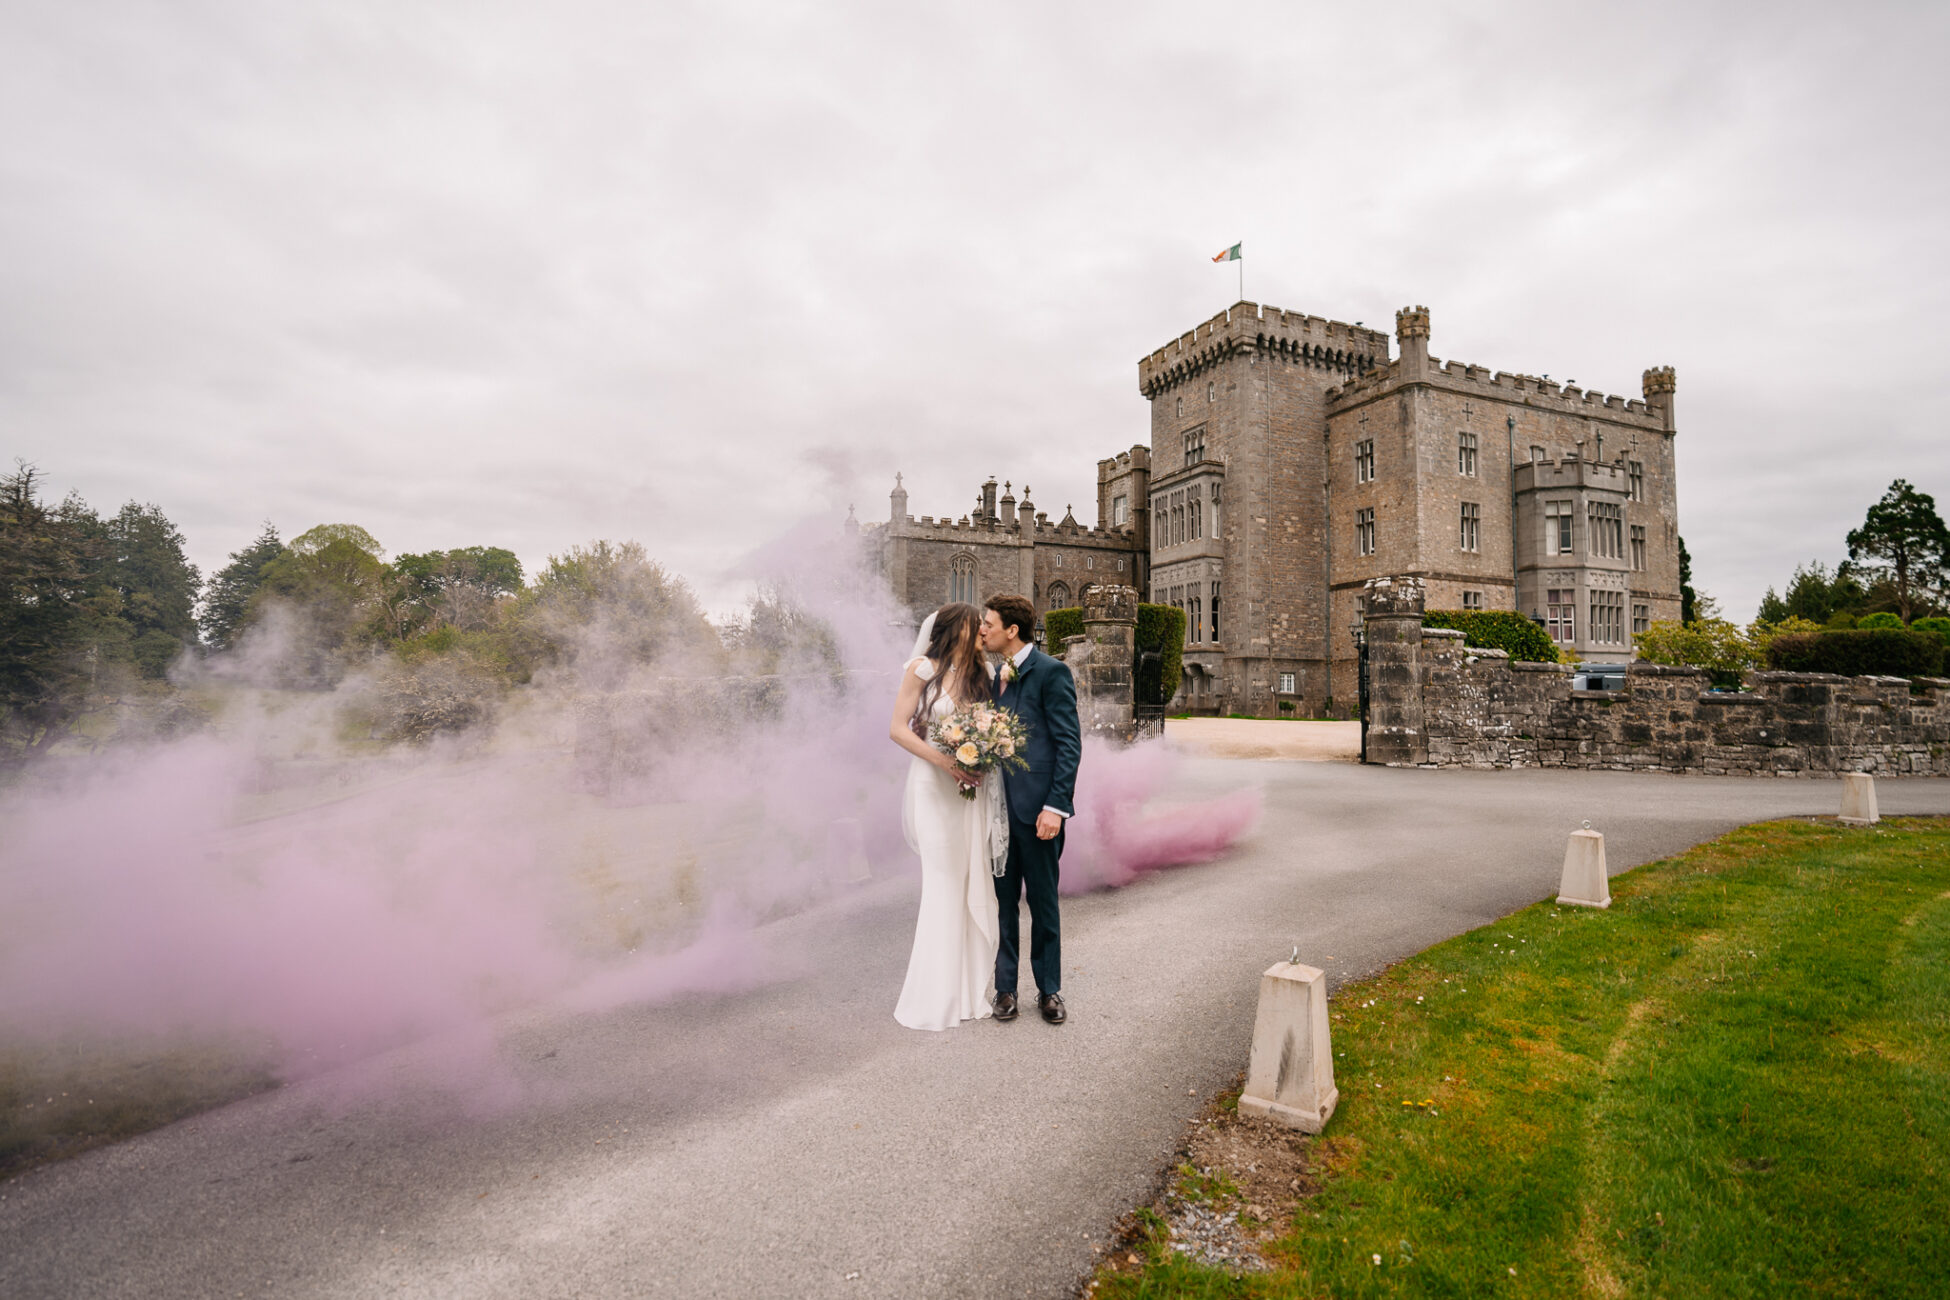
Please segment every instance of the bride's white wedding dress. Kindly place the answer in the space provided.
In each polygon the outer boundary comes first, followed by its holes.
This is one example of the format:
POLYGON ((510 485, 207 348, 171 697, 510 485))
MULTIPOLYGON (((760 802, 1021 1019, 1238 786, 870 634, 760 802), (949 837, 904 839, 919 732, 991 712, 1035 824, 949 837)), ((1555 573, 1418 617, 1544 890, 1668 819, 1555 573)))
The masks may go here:
MULTIPOLYGON (((1001 773, 990 771, 972 800, 960 797, 958 783, 951 775, 919 757, 912 757, 904 794, 903 820, 909 844, 921 855, 922 892, 910 962, 894 1016, 900 1024, 914 1029, 945 1030, 964 1020, 991 1016, 990 994, 999 939, 998 907, 991 864, 1006 853, 1007 820, 1002 810, 1001 773), (995 844, 997 827, 1003 840, 998 854, 995 844)), ((937 719, 953 711, 957 704, 944 693, 933 704, 932 716, 937 719)), ((933 663, 920 657, 917 672, 925 678, 932 677, 933 663)))

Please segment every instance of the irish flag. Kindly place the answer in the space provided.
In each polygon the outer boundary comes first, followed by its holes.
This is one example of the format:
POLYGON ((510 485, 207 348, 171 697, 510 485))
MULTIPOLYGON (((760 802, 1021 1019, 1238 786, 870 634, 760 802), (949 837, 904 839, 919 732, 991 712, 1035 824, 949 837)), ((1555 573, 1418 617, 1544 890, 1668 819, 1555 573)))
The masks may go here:
POLYGON ((1218 263, 1241 260, 1242 256, 1241 251, 1242 244, 1235 244, 1211 258, 1213 262, 1218 263))

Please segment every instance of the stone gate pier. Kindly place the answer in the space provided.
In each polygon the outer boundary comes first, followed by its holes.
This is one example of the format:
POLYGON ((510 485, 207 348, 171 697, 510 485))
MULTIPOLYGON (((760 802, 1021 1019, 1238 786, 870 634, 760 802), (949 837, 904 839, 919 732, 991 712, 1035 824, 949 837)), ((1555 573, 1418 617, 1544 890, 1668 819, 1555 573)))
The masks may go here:
POLYGON ((1114 584, 1094 584, 1085 588, 1082 597, 1084 634, 1057 648, 1072 672, 1077 688, 1079 717, 1083 733, 1129 742, 1135 735, 1134 696, 1135 631, 1139 595, 1133 586, 1114 584))

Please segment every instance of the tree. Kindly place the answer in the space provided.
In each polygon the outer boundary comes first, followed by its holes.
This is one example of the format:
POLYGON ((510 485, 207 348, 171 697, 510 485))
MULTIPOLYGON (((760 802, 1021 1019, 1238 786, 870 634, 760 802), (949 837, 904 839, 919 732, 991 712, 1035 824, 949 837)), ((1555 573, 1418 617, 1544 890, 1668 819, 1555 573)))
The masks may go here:
POLYGON ((86 598, 89 566, 83 531, 67 509, 49 510, 39 501, 39 471, 23 462, 0 483, 0 727, 31 750, 43 748, 59 735, 79 709, 87 681, 83 602, 86 598))
POLYGON ((254 622, 278 606, 295 616, 295 635, 285 666, 291 684, 318 687, 337 681, 344 663, 360 645, 388 635, 383 600, 388 574, 379 544, 363 528, 348 524, 321 525, 295 537, 282 553, 263 567, 261 584, 247 607, 247 621, 254 622))
POLYGON ((687 585, 648 557, 639 543, 599 541, 588 547, 574 546, 566 556, 553 556, 522 599, 519 640, 524 658, 565 664, 586 689, 613 690, 624 684, 633 669, 661 662, 674 669, 715 671, 722 665, 723 647, 687 585))
POLYGON ((102 535, 106 544, 100 571, 103 582, 119 597, 119 617, 127 624, 131 657, 145 677, 160 678, 183 651, 198 642, 194 611, 201 575, 183 553, 184 536, 155 504, 142 505, 130 500, 114 518, 103 522, 102 535))
POLYGON ((1892 583, 1898 613, 1906 625, 1943 591, 1950 568, 1950 532, 1938 514, 1933 498, 1898 478, 1879 501, 1869 508, 1863 525, 1847 534, 1848 555, 1870 578, 1885 577, 1892 583))
POLYGON ((1681 596, 1681 624, 1692 624, 1697 619, 1697 596, 1692 584, 1692 573, 1691 558, 1682 534, 1678 539, 1680 592, 1681 596))
POLYGON ((493 625, 497 602, 523 590, 523 573, 518 557, 502 547, 473 547, 398 556, 391 567, 394 581, 388 600, 397 636, 402 639, 435 624, 476 632, 493 625))
POLYGON ((199 623, 205 643, 216 650, 228 649, 243 626, 251 599, 262 585, 264 568, 285 551, 274 524, 266 521, 258 537, 241 550, 231 553, 229 564, 212 576, 206 589, 199 623))

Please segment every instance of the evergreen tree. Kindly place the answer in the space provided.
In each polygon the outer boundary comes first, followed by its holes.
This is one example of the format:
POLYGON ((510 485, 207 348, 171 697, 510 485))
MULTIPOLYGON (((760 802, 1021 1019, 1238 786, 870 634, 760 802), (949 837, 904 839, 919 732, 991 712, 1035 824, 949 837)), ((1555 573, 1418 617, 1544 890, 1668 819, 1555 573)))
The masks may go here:
POLYGON ((131 657, 145 676, 158 679, 184 650, 198 641, 194 612, 201 576, 184 554, 182 533, 155 504, 143 505, 130 501, 112 518, 102 522, 101 533, 104 544, 99 583, 116 594, 118 615, 126 625, 131 657))
POLYGON ((285 549, 273 524, 266 520, 262 532, 248 546, 231 554, 229 563, 210 578, 199 622, 203 639, 209 647, 220 650, 229 648, 244 624, 250 601, 262 585, 265 567, 282 555, 285 549))
POLYGON ((38 471, 23 462, 0 483, 0 731, 30 749, 43 748, 60 735, 80 709, 88 684, 85 607, 89 575, 88 540, 69 503, 54 511, 39 502, 38 471))
POLYGON ((1938 514, 1933 498, 1898 478, 1879 501, 1869 508, 1863 525, 1847 534, 1850 559, 1874 582, 1879 578, 1890 582, 1899 615, 1906 624, 1935 604, 1950 578, 1950 532, 1938 514))
POLYGON ((1697 597, 1692 582, 1691 556, 1681 535, 1678 539, 1680 588, 1681 598, 1681 624, 1691 624, 1697 620, 1697 597))

